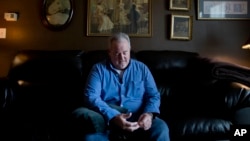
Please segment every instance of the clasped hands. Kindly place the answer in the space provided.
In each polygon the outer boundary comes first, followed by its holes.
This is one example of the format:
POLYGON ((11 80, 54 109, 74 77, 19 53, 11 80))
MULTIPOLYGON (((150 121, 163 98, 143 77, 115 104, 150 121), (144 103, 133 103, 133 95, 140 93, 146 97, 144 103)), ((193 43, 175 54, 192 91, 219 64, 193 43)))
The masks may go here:
POLYGON ((137 122, 131 122, 126 120, 132 116, 132 113, 122 114, 124 113, 120 114, 113 118, 112 121, 113 123, 122 129, 127 131, 132 132, 140 128, 144 129, 142 130, 146 130, 150 129, 150 128, 152 124, 153 115, 150 113, 143 113, 139 118, 137 122))

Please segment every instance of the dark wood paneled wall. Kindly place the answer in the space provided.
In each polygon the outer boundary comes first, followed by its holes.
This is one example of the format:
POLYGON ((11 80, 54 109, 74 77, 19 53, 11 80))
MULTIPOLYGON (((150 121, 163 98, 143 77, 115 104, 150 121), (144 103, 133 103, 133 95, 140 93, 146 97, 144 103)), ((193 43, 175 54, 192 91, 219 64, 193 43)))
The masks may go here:
MULTIPOLYGON (((168 0, 152 0, 152 38, 143 38, 135 37, 131 38, 132 46, 133 50, 137 51, 142 50, 179 50, 197 52, 204 56, 228 61, 242 65, 250 66, 248 59, 250 59, 250 51, 240 49, 241 45, 249 38, 250 28, 250 20, 229 20, 219 21, 213 20, 207 21, 197 20, 196 15, 196 0, 192 0, 191 10, 187 12, 173 11, 168 10, 168 0), (193 37, 191 41, 168 40, 170 22, 169 15, 174 13, 193 15, 193 37)), ((74 0, 74 13, 72 21, 68 27, 61 31, 52 31, 48 29, 42 24, 40 15, 41 1, 37 0, 0 0, 0 27, 1 28, 7 28, 7 39, 0 39, 0 77, 6 76, 8 72, 13 55, 19 50, 27 49, 48 50, 70 50, 77 49, 88 50, 105 49, 107 44, 107 37, 90 37, 86 36, 87 10, 87 0, 74 0), (8 22, 3 19, 4 12, 19 12, 19 19, 15 22, 8 22)))

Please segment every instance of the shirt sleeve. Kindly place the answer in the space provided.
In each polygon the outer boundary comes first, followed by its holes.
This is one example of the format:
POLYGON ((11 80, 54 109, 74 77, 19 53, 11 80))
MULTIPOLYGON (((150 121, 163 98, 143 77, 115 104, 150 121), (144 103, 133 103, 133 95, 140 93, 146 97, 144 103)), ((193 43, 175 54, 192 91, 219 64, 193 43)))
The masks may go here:
POLYGON ((86 104, 92 109, 96 110, 96 111, 101 113, 108 122, 114 117, 119 114, 120 114, 120 112, 110 107, 106 102, 102 100, 101 96, 102 86, 101 81, 102 83, 102 76, 101 71, 102 73, 100 66, 94 65, 90 72, 90 73, 87 80, 85 90, 85 94, 84 96, 86 104))
POLYGON ((145 104, 144 111, 142 112, 146 113, 147 112, 155 114, 153 115, 158 115, 160 112, 159 108, 160 106, 160 94, 158 90, 154 79, 148 67, 146 65, 144 70, 145 72, 145 78, 144 82, 145 90, 145 104))

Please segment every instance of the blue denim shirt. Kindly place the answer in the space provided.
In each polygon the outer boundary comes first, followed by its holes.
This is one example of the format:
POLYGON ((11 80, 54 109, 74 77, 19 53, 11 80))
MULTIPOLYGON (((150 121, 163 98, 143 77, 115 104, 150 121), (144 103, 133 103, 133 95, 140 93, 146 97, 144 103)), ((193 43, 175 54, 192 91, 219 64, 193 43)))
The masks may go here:
POLYGON ((108 121, 112 119, 116 115, 120 114, 120 112, 110 107, 108 104, 112 104, 126 108, 130 112, 136 114, 140 114, 146 112, 150 112, 154 113, 159 114, 160 99, 160 95, 155 83, 154 79, 151 73, 146 65, 141 62, 137 61, 138 60, 131 59, 128 67, 124 71, 122 79, 108 59, 96 64, 93 66, 88 78, 85 90, 85 99, 87 104, 99 112, 104 115, 104 116, 108 121))

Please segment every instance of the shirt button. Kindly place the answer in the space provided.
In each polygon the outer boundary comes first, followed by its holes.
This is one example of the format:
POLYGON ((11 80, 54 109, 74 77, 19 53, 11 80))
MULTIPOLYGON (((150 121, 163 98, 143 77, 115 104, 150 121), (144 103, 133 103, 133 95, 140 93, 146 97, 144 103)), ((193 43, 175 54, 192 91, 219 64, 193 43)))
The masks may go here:
POLYGON ((123 107, 123 104, 121 104, 120 107, 123 107))

